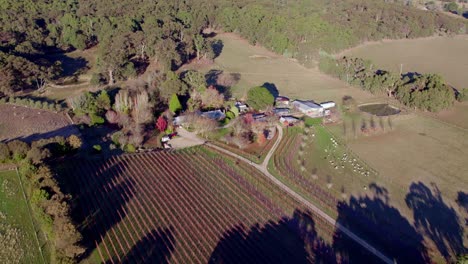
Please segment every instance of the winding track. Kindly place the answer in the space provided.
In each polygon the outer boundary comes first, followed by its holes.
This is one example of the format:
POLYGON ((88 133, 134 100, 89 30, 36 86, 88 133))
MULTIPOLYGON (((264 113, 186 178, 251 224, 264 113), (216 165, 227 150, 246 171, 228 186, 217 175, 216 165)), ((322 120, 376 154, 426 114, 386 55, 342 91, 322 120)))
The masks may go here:
POLYGON ((283 131, 281 126, 277 124, 277 130, 279 134, 277 139, 273 146, 268 153, 264 160, 262 164, 257 164, 241 156, 231 152, 227 150, 217 146, 210 143, 205 143, 210 147, 226 154, 232 156, 249 164, 255 168, 260 171, 268 178, 279 187, 300 202, 319 215, 328 222, 335 227, 345 234, 354 241, 366 249, 377 257, 385 263, 390 264, 395 263, 393 261, 357 235, 347 228, 339 223, 334 219, 320 209, 284 184, 275 177, 268 171, 267 167, 268 163, 282 139, 283 135, 283 131))

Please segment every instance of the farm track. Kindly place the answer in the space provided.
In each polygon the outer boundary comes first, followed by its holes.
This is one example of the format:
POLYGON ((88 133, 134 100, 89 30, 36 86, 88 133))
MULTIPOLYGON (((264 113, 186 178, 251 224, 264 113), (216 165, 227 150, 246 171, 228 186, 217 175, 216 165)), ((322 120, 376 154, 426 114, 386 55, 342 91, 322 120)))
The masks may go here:
POLYGON ((207 143, 207 145, 223 153, 227 154, 245 162, 249 164, 255 168, 260 171, 276 185, 309 209, 324 219, 330 224, 334 226, 343 233, 387 264, 393 263, 393 261, 387 257, 371 245, 362 239, 347 228, 339 223, 334 219, 324 212, 319 208, 307 200, 284 184, 280 181, 267 170, 267 165, 273 154, 277 148, 283 137, 283 132, 282 128, 278 124, 277 128, 279 133, 277 140, 271 149, 264 161, 261 165, 255 164, 247 159, 241 156, 216 146, 212 144, 207 143))

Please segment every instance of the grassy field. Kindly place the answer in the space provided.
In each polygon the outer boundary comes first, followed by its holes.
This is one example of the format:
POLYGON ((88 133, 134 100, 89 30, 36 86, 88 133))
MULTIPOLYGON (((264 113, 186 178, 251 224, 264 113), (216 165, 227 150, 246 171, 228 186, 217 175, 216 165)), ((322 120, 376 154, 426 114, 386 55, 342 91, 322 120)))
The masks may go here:
POLYGON ((35 232, 32 224, 27 202, 24 198, 22 189, 18 178, 15 171, 0 171, 0 240, 2 244, 0 248, 0 263, 43 263, 34 232, 35 232))
POLYGON ((353 89, 342 82, 329 77, 314 69, 307 69, 294 61, 272 53, 262 47, 249 45, 246 41, 232 34, 220 34, 216 37, 222 40, 224 45, 222 53, 215 61, 215 67, 226 72, 235 73, 240 73, 241 77, 239 82, 232 90, 233 96, 240 98, 246 97, 246 93, 249 88, 267 83, 274 84, 281 94, 296 98, 312 99, 318 101, 332 100, 339 101, 345 95, 366 99, 370 96, 357 89, 353 89))
POLYGON ((447 37, 439 37, 410 40, 395 40, 369 44, 360 46, 342 54, 345 55, 369 59, 373 61, 377 66, 399 73, 401 64, 403 64, 403 72, 438 73, 442 75, 448 83, 458 89, 468 87, 468 56, 468 36, 458 36, 453 38, 447 37))

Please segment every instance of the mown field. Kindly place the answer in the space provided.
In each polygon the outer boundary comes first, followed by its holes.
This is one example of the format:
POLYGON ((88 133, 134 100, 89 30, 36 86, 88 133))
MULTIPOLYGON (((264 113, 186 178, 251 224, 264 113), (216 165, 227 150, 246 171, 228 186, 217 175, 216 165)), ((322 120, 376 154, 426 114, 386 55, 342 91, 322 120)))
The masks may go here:
POLYGON ((30 212, 28 208, 28 204, 23 195, 23 191, 15 171, 0 171, 0 239, 1 243, 0 250, 0 263, 44 263, 39 247, 38 243, 35 237, 35 232, 31 220, 30 212))
POLYGON ((336 262, 340 259, 357 261, 364 258, 372 262, 376 261, 364 251, 335 232, 334 227, 308 211, 247 164, 225 157, 205 148, 198 147, 180 151, 168 152, 156 152, 112 157, 107 159, 88 159, 76 160, 62 166, 62 177, 72 184, 77 207, 76 216, 85 235, 85 241, 89 241, 90 250, 83 260, 89 263, 286 263, 336 262))

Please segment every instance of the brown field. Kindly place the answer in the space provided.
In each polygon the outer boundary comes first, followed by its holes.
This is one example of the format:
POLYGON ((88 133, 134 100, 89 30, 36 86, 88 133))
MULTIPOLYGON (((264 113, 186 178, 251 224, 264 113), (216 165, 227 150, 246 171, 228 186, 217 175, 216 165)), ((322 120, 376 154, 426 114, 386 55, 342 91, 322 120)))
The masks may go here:
POLYGON ((76 128, 71 126, 70 122, 64 115, 48 111, 5 104, 6 105, 0 105, 0 141, 15 139, 22 139, 28 141, 36 140, 42 137, 67 136, 77 133, 76 128))
POLYGON ((391 71, 399 73, 400 69, 400 65, 403 64, 403 72, 438 73, 442 75, 448 83, 458 89, 464 88, 468 87, 468 36, 458 36, 454 37, 438 37, 410 40, 395 40, 379 42, 360 46, 341 54, 356 57, 370 59, 379 66, 391 71))

